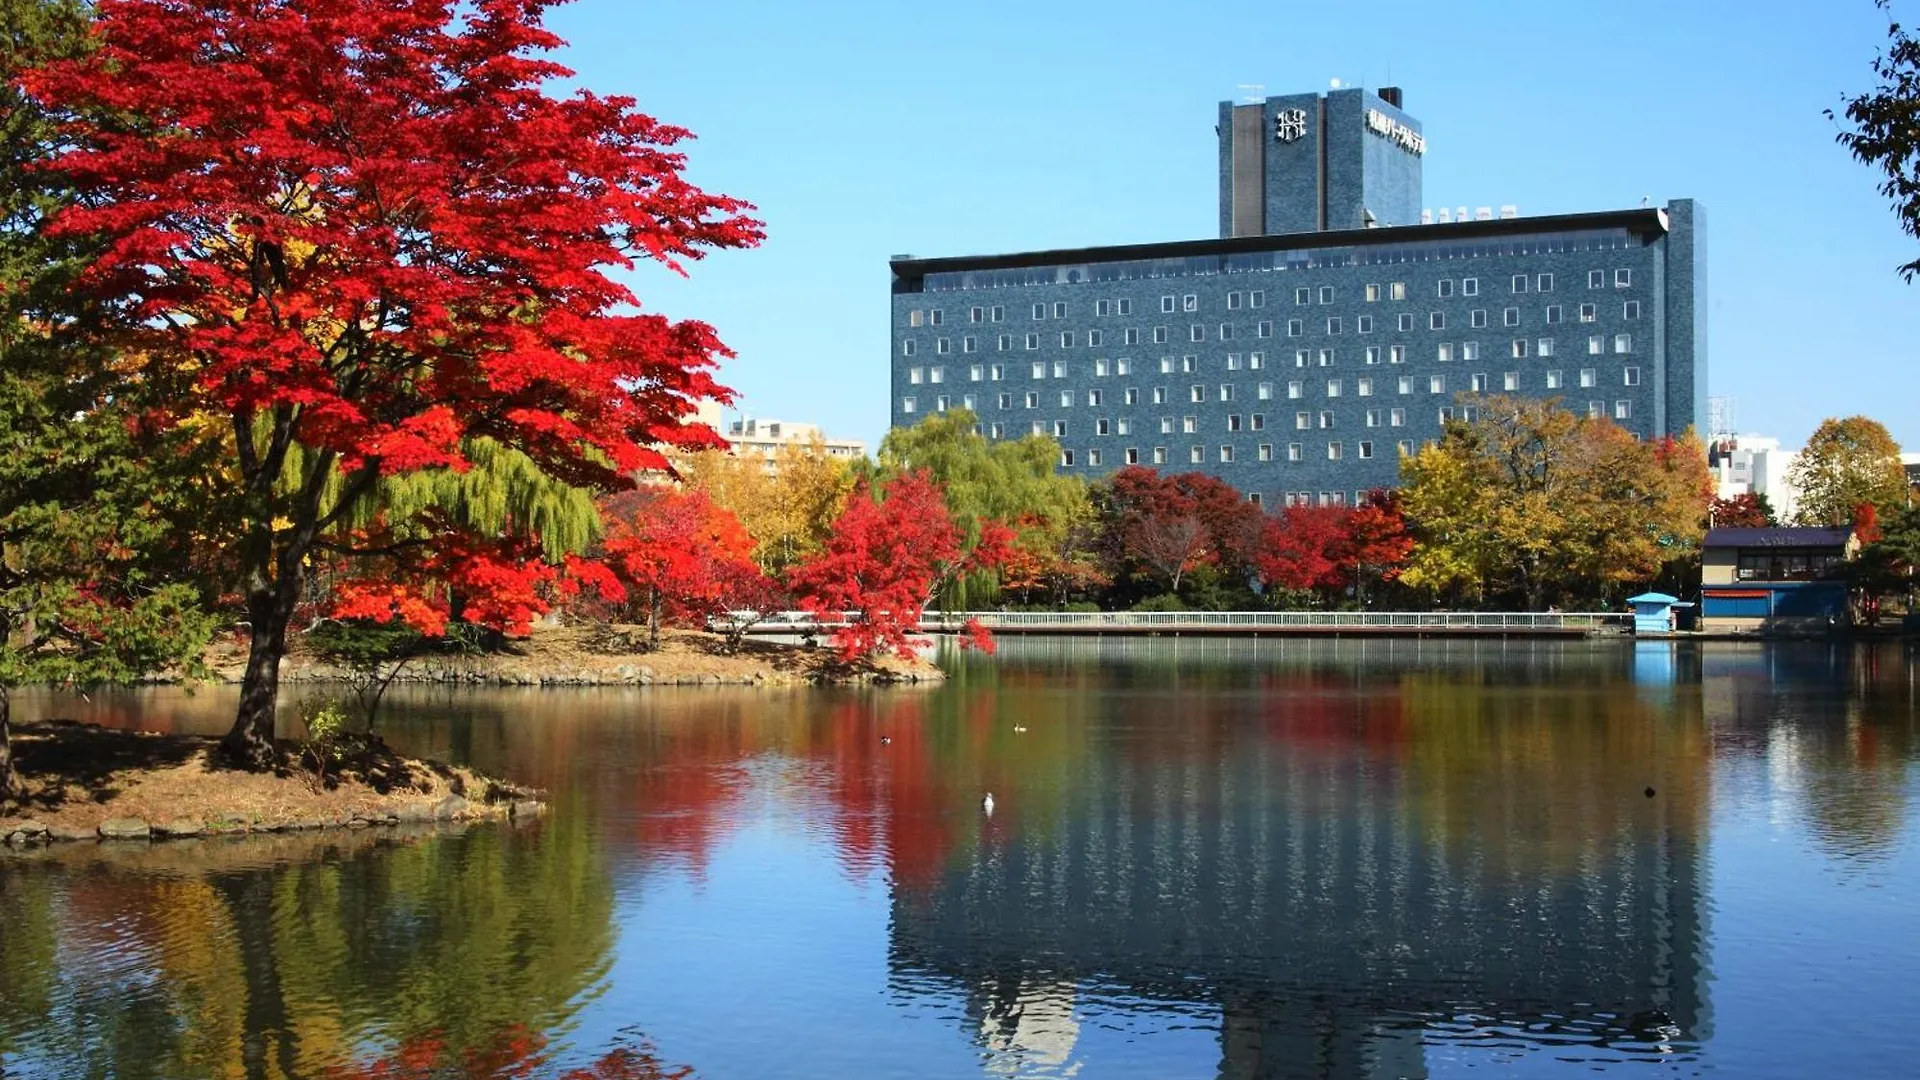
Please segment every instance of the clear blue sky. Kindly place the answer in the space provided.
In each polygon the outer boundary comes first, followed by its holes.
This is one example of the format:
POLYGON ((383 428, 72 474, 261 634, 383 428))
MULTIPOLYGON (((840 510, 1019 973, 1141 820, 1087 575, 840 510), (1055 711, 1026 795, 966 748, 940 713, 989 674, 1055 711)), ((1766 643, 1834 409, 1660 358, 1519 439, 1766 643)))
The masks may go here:
MULTIPOLYGON (((1426 132, 1425 205, 1519 205, 1523 214, 1596 211, 1693 196, 1709 216, 1710 393, 1738 399, 1738 427, 1800 442, 1824 416, 1863 413, 1884 421, 1903 445, 1920 450, 1916 363, 1920 292, 1893 271, 1920 252, 1876 191, 1876 175, 1847 157, 1822 111, 1868 85, 1887 19, 1867 0, 1619 0, 1615 2, 1299 3, 976 0, 963 6, 832 2, 578 0, 557 10, 551 26, 573 44, 562 57, 595 91, 633 95, 654 116, 695 130, 689 174, 704 186, 754 201, 769 228, 762 248, 708 258, 683 282, 650 269, 637 282, 648 309, 711 321, 739 355, 722 373, 755 416, 822 423, 830 432, 878 441, 888 421, 888 255, 935 256, 1210 237, 1217 233, 1215 107, 1250 82, 1277 94, 1343 85, 1400 85, 1426 132)), ((1920 24, 1920 3, 1897 9, 1920 24)))

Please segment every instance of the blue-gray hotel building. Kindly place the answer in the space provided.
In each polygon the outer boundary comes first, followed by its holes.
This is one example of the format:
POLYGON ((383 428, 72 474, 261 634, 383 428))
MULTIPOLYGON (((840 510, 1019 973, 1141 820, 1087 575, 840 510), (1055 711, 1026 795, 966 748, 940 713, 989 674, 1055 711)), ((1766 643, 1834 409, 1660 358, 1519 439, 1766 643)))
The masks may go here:
POLYGON ((1650 438, 1704 426, 1706 404, 1705 219, 1697 204, 1532 217, 1490 211, 1430 214, 1422 209, 1423 131, 1392 87, 1273 97, 1256 104, 1220 104, 1220 237, 1215 239, 979 256, 892 259, 892 424, 900 427, 949 409, 970 408, 990 438, 1054 435, 1062 447, 1061 470, 1093 476, 1130 464, 1215 474, 1262 503, 1348 503, 1370 488, 1398 483, 1398 458, 1430 440, 1480 392, 1550 397, 1650 438))

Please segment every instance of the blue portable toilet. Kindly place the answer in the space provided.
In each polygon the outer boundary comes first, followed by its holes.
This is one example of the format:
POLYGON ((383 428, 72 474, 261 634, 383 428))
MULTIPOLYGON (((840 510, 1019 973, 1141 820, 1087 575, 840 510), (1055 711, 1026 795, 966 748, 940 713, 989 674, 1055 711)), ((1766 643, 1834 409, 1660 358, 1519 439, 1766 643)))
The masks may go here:
POLYGON ((1658 592, 1650 592, 1628 599, 1634 610, 1634 631, 1636 635, 1651 634, 1668 634, 1674 630, 1673 608, 1680 603, 1677 597, 1658 592))

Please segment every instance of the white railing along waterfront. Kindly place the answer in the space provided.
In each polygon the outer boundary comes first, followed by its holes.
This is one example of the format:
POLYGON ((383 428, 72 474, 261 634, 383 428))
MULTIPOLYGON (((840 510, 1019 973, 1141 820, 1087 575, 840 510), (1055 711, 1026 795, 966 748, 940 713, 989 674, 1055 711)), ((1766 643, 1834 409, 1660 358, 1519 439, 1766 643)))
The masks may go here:
MULTIPOLYGON (((1629 630, 1633 614, 1618 612, 1389 612, 1355 611, 1152 612, 1038 612, 1028 611, 928 612, 923 615, 919 628, 924 632, 954 631, 975 618, 989 630, 1095 632, 1209 631, 1220 632, 1297 629, 1308 630, 1366 629, 1375 630, 1545 630, 1629 630)), ((821 619, 806 611, 790 611, 769 615, 756 626, 763 632, 801 632, 844 625, 851 615, 821 619)))

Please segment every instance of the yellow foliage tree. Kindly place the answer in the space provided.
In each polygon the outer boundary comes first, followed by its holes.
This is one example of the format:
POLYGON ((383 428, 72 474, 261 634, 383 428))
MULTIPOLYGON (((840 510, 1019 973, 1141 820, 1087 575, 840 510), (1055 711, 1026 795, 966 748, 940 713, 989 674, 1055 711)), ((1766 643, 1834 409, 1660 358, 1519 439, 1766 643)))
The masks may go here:
POLYGON ((768 574, 779 575, 821 548, 852 487, 852 476, 847 463, 828 454, 823 439, 816 436, 811 442, 783 445, 772 459, 709 450, 686 456, 676 463, 686 486, 704 493, 717 505, 735 514, 755 542, 754 559, 768 574))

